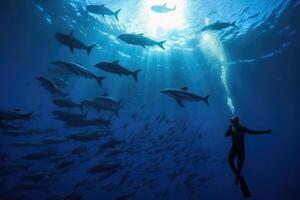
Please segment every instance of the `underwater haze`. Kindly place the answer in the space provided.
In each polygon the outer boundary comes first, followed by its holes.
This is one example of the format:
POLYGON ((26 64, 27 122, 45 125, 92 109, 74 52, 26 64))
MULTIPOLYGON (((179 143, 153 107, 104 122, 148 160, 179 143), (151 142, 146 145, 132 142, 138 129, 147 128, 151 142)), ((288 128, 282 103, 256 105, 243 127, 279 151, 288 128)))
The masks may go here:
POLYGON ((77 0, 10 0, 1 3, 0 11, 0 42, 0 200, 190 200, 249 199, 258 200, 300 200, 300 122, 300 55, 300 0, 292 0, 77 0))

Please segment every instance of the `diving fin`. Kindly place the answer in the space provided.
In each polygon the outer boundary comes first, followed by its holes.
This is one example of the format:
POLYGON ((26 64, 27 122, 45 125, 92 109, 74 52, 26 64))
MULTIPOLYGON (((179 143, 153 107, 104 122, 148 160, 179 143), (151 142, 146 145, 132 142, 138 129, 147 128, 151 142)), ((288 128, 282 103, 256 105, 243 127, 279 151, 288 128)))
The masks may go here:
POLYGON ((243 177, 241 175, 239 178, 239 184, 244 197, 245 198, 250 198, 252 196, 247 184, 246 183, 243 177))

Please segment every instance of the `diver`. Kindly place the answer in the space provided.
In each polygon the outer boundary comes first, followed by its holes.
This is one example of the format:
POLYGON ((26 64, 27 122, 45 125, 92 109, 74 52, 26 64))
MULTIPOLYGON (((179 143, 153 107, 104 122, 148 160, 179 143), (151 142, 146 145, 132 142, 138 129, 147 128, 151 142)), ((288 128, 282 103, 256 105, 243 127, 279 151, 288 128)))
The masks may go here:
POLYGON ((243 165, 245 158, 245 152, 244 137, 247 133, 255 135, 263 134, 267 134, 272 132, 271 130, 261 131, 256 131, 250 130, 244 126, 240 125, 239 119, 238 117, 234 117, 230 120, 230 124, 225 136, 227 136, 225 137, 231 136, 232 140, 232 146, 230 150, 229 156, 228 158, 229 164, 232 170, 236 177, 236 182, 235 184, 237 185, 239 181, 243 180, 241 173, 243 166, 243 165), (237 167, 235 166, 234 161, 237 157, 237 167))

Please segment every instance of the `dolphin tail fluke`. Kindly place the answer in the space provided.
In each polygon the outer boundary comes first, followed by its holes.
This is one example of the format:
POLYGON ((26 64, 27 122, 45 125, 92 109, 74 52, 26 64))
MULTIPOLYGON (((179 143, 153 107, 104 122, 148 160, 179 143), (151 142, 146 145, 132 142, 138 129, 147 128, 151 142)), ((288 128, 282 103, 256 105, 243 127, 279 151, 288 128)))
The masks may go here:
POLYGON ((95 43, 94 45, 92 45, 88 47, 87 47, 86 51, 87 49, 87 54, 90 55, 91 51, 96 45, 95 43))
POLYGON ((121 10, 120 8, 119 10, 117 10, 114 14, 115 17, 118 22, 119 20, 118 15, 121 10))
POLYGON ((163 46, 166 41, 160 41, 162 42, 158 42, 157 45, 164 50, 165 50, 164 46, 163 46))
POLYGON ((124 99, 122 99, 118 102, 119 104, 119 109, 123 108, 124 106, 124 99))
POLYGON ((119 105, 117 109, 115 110, 115 114, 118 118, 119 115, 119 111, 124 107, 124 99, 121 99, 118 103, 119 105))
POLYGON ((115 114, 118 118, 119 114, 119 109, 118 109, 114 111, 115 114))
POLYGON ((132 75, 137 83, 138 81, 138 73, 142 70, 140 69, 137 70, 132 73, 132 75))
POLYGON ((121 108, 121 106, 119 106, 114 112, 117 117, 119 117, 119 112, 121 108))
POLYGON ((66 98, 69 94, 70 93, 65 93, 61 96, 64 98, 66 98))
POLYGON ((35 112, 31 112, 26 115, 26 118, 29 122, 31 120, 34 113, 35 112))
POLYGON ((209 96, 204 97, 204 99, 203 99, 207 106, 209 107, 210 106, 208 100, 211 95, 207 95, 209 96))
POLYGON ((237 27, 236 22, 235 20, 232 24, 231 22, 231 26, 236 27, 237 27))
POLYGON ((110 116, 107 120, 107 122, 105 126, 108 127, 112 125, 112 117, 114 116, 110 116))
POLYGON ((100 87, 102 87, 102 82, 105 78, 106 80, 106 77, 100 76, 101 77, 96 77, 96 80, 100 87))
POLYGON ((105 88, 103 94, 100 96, 108 96, 108 90, 109 89, 105 88))

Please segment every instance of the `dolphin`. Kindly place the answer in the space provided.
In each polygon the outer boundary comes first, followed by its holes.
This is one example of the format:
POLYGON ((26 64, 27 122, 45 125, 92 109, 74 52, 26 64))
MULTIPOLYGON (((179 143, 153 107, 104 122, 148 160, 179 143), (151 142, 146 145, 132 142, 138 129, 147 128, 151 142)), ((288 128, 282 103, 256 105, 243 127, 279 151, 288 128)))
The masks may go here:
POLYGON ((28 167, 27 166, 23 164, 19 164, 14 162, 10 163, 1 163, 0 166, 0 176, 4 176, 3 175, 7 176, 9 174, 26 170, 28 170, 28 167))
POLYGON ((94 44, 90 46, 85 45, 85 44, 78 39, 74 37, 74 31, 71 31, 70 34, 56 33, 56 35, 55 36, 58 41, 64 45, 69 47, 71 52, 74 53, 74 49, 82 49, 86 50, 88 55, 90 54, 92 49, 97 45, 95 44, 94 44))
POLYGON ((121 167, 121 163, 120 161, 116 163, 104 163, 98 164, 88 170, 89 173, 93 174, 104 173, 114 171, 112 172, 119 170, 121 167))
POLYGON ((54 118, 56 119, 67 122, 68 121, 75 121, 81 119, 83 119, 87 117, 87 113, 83 114, 75 114, 68 112, 58 110, 54 110, 53 112, 52 110, 52 114, 56 117, 54 118))
POLYGON ((95 65, 96 68, 101 69, 107 72, 114 73, 112 74, 117 74, 121 76, 123 75, 127 76, 131 75, 135 80, 137 82, 138 82, 138 78, 137 76, 141 69, 135 70, 136 71, 131 71, 124 67, 119 64, 119 61, 114 61, 112 62, 101 62, 95 65))
POLYGON ((107 96, 100 96, 98 97, 90 100, 86 100, 82 101, 81 106, 82 107, 81 109, 82 111, 84 107, 92 108, 98 111, 104 110, 113 112, 117 115, 122 106, 122 99, 121 101, 117 101, 115 98, 107 96))
POLYGON ((106 133, 98 131, 96 132, 83 132, 72 134, 67 136, 68 139, 71 139, 84 142, 95 140, 97 140, 107 135, 106 134, 106 133))
POLYGON ((30 153, 23 157, 24 159, 31 160, 40 160, 49 158, 56 155, 58 153, 55 150, 47 149, 39 152, 30 153))
POLYGON ((50 181, 54 174, 49 173, 45 171, 46 172, 42 171, 36 171, 38 172, 33 172, 27 173, 21 177, 22 180, 27 181, 35 182, 36 183, 46 181, 50 181))
POLYGON ((118 38, 128 44, 134 45, 141 46, 145 48, 147 46, 154 46, 156 45, 163 49, 165 49, 164 46, 163 46, 166 41, 162 41, 158 42, 144 36, 144 34, 122 34, 118 36, 118 38))
POLYGON ((98 84, 102 87, 102 81, 107 78, 102 76, 97 76, 93 73, 91 72, 86 68, 79 64, 75 63, 68 62, 62 61, 56 61, 51 63, 62 68, 73 73, 74 74, 78 76, 80 76, 88 79, 92 79, 96 80, 98 84))
POLYGON ((67 121, 65 122, 65 126, 70 127, 81 127, 98 126, 105 126, 107 127, 111 125, 111 118, 107 119, 99 118, 90 119, 86 119, 82 118, 83 119, 79 119, 67 121))
POLYGON ((5 122, 0 119, 0 129, 5 129, 3 130, 11 129, 15 129, 16 130, 21 128, 22 127, 11 124, 5 122))
POLYGON ((190 92, 188 92, 188 88, 186 87, 184 87, 180 89, 172 88, 165 89, 160 91, 161 93, 165 94, 170 97, 175 99, 178 104, 182 107, 184 107, 182 101, 189 101, 194 102, 203 101, 205 102, 207 106, 209 106, 208 99, 210 96, 211 95, 204 96, 206 97, 199 96, 190 92))
POLYGON ((57 106, 59 107, 71 109, 72 108, 80 108, 80 104, 76 103, 69 99, 61 98, 57 98, 59 99, 53 99, 52 102, 53 103, 57 106))
MULTIPOLYGON (((25 120, 30 121, 32 118, 32 116, 34 112, 30 112, 28 113, 23 111, 17 110, 0 110, 0 121, 4 120, 5 121, 21 120, 25 120)), ((9 127, 8 125, 5 126, 9 127)), ((4 125, 3 123, 2 125, 4 125)), ((13 127, 12 125, 11 127, 13 127)))
POLYGON ((50 136, 46 138, 44 138, 41 142, 44 144, 55 144, 62 143, 67 141, 67 139, 63 137, 54 136, 50 136))
POLYGON ((100 5, 89 5, 86 7, 87 11, 92 13, 102 15, 104 17, 106 16, 104 15, 110 16, 114 16, 117 21, 119 21, 118 15, 121 10, 122 9, 119 9, 116 11, 115 12, 104 6, 106 5, 104 4, 100 5))
POLYGON ((176 10, 176 5, 172 8, 168 8, 166 3, 162 5, 153 5, 151 8, 151 10, 157 13, 168 13, 168 12, 176 10))
POLYGON ((53 83, 49 80, 43 77, 36 77, 36 78, 45 89, 54 97, 66 97, 68 94, 65 93, 60 90, 56 85, 56 84, 53 83))
POLYGON ((232 26, 235 27, 237 27, 234 21, 234 23, 229 23, 217 21, 218 22, 216 22, 212 24, 208 25, 201 29, 201 32, 206 31, 217 31, 225 29, 232 26))

